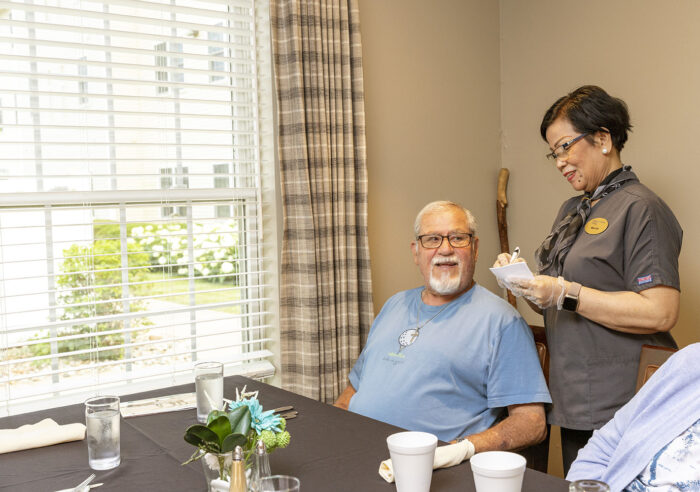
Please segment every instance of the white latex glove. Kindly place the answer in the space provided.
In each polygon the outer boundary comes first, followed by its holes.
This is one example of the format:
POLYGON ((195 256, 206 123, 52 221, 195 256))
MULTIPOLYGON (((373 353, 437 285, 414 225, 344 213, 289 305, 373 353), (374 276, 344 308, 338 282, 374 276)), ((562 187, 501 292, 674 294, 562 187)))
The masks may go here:
POLYGON ((511 291, 517 296, 523 296, 538 306, 539 308, 544 309, 555 306, 560 310, 566 288, 567 282, 561 277, 553 277, 546 275, 538 275, 531 279, 514 279, 509 282, 511 285, 511 291))
MULTIPOLYGON (((492 267, 492 268, 496 268, 504 266, 510 264, 511 254, 507 253, 502 253, 497 256, 497 258, 492 267)), ((497 282, 499 287, 507 289, 512 291, 511 284, 509 281, 503 281, 497 278, 497 282)), ((512 263, 522 262, 526 261, 522 258, 518 257, 512 263)))
MULTIPOLYGON (((433 469, 444 468, 454 466, 473 456, 475 452, 474 446, 467 438, 460 442, 438 447, 436 448, 434 458, 433 469)), ((391 459, 381 461, 379 469, 380 476, 390 483, 394 482, 394 474, 391 459)))

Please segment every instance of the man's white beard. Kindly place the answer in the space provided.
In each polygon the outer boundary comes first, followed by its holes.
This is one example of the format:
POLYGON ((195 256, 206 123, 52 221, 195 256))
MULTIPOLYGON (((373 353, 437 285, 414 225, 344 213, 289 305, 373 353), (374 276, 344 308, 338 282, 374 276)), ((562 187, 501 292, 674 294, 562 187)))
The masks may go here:
POLYGON ((432 268, 441 263, 452 262, 457 264, 458 269, 456 275, 451 275, 447 272, 441 274, 439 278, 435 275, 435 270, 431 268, 430 275, 429 284, 432 291, 440 295, 451 295, 457 293, 460 288, 463 264, 458 257, 454 256, 448 257, 434 257, 430 264, 432 268))

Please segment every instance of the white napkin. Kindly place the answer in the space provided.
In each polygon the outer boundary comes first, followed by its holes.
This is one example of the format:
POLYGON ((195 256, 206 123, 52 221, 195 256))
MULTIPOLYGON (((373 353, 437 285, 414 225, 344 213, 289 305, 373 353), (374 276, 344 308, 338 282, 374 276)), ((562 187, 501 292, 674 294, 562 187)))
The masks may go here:
POLYGON ((45 419, 37 423, 25 425, 15 429, 0 429, 0 454, 46 446, 66 442, 80 440, 84 439, 86 427, 81 423, 77 423, 60 425, 51 419, 45 419))
MULTIPOLYGON (((475 452, 474 446, 468 439, 464 439, 463 441, 449 445, 437 447, 435 451, 433 469, 445 468, 457 465, 463 461, 472 457, 475 452)), ((393 466, 390 458, 381 462, 379 469, 379 475, 391 484, 394 480, 393 466)))

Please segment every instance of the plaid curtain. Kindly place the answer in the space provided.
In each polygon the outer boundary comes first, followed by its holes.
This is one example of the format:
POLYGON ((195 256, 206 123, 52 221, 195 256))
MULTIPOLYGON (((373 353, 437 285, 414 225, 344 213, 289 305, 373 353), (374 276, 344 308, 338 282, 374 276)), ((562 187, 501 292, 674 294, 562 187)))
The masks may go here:
POLYGON ((283 207, 283 229, 281 288, 281 346, 282 384, 285 389, 325 402, 332 402, 345 387, 348 373, 358 356, 373 319, 367 225, 367 185, 362 64, 357 0, 272 0, 271 5, 273 48, 278 106, 278 139, 283 207))

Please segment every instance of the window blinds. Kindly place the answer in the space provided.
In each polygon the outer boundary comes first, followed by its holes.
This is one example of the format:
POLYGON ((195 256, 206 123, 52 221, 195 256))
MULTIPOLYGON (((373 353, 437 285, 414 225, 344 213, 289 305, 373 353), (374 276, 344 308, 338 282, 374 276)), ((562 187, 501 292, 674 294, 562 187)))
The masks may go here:
POLYGON ((271 107, 268 11, 266 3, 252 0, 142 1, 0 0, 0 331, 0 413, 9 414, 77 401, 96 393, 122 393, 191 380, 191 368, 197 360, 225 361, 228 371, 263 377, 271 374, 271 294, 274 284, 269 248, 265 247, 263 209, 269 200, 262 182, 271 165, 271 107))

